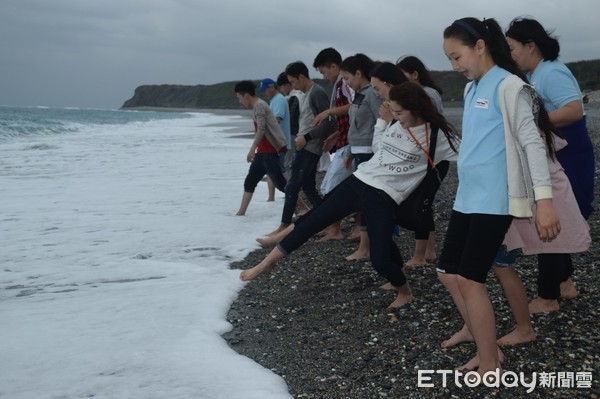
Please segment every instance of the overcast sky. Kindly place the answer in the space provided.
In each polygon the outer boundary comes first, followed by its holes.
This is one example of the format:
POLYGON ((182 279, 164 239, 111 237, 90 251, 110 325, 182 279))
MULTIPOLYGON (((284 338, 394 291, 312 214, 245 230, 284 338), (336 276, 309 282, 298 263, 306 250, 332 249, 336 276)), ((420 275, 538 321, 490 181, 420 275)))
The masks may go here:
POLYGON ((345 57, 361 51, 376 60, 394 61, 401 55, 412 54, 421 58, 431 70, 451 70, 442 48, 442 31, 455 19, 467 16, 496 18, 504 29, 515 16, 530 15, 537 19, 548 29, 554 29, 561 43, 561 61, 566 62, 600 58, 600 0, 505 0, 492 2, 479 0, 423 0, 415 1, 385 0, 253 0, 0 0, 0 105, 32 105, 117 108, 134 93, 135 87, 145 84, 171 84, 194 85, 246 79, 274 78, 291 61, 302 60, 310 67, 312 77, 321 77, 311 66, 316 54, 325 47, 335 47, 345 57))

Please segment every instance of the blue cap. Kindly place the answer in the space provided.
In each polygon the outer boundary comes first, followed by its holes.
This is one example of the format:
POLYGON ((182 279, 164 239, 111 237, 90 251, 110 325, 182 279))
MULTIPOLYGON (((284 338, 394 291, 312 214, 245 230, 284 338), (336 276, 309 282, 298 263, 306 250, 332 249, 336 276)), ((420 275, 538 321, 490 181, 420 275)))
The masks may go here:
POLYGON ((256 93, 260 94, 264 92, 268 87, 274 87, 276 86, 276 82, 273 80, 269 78, 264 78, 266 79, 262 79, 256 93))

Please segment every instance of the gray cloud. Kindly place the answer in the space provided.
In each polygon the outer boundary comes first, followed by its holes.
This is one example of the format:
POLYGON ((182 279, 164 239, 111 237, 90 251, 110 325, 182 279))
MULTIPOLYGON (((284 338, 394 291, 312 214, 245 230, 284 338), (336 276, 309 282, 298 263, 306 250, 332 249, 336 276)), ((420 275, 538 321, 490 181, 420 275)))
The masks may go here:
POLYGON ((250 78, 275 77, 288 62, 300 59, 310 66, 317 52, 325 47, 334 46, 345 56, 361 51, 375 59, 393 61, 403 54, 416 54, 433 70, 451 69, 441 49, 443 29, 455 19, 466 16, 494 18, 504 27, 516 16, 527 14, 536 18, 548 28, 554 28, 562 47, 561 58, 564 62, 600 58, 600 26, 596 20, 600 6, 596 0, 531 0, 527 2, 508 0, 495 4, 470 0, 403 2, 380 0, 374 2, 320 1, 308 0, 293 4, 272 0, 245 2, 226 0, 217 1, 171 0, 99 0, 86 2, 75 0, 7 0, 0 3, 0 54, 0 104, 99 107, 119 107, 140 84, 205 84, 250 78))

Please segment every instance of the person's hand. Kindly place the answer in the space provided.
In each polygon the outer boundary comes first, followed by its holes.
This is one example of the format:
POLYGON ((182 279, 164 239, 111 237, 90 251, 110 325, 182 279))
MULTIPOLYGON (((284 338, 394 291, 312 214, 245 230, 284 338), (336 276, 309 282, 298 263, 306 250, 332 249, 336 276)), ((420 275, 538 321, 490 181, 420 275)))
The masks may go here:
POLYGON ((305 147, 307 143, 306 139, 302 136, 297 136, 295 142, 295 146, 296 150, 300 151, 301 150, 305 147))
POLYGON ((255 152, 253 149, 252 150, 248 152, 246 159, 248 163, 250 163, 254 160, 255 152))
POLYGON ((326 138, 323 144, 323 152, 328 152, 334 147, 338 140, 339 136, 339 132, 337 130, 336 132, 332 134, 326 138))
POLYGON ((556 238, 560 232, 561 228, 559 219, 553 206, 551 199, 544 199, 536 201, 536 226, 541 241, 548 242, 556 238))
POLYGON ((329 110, 325 110, 316 116, 311 124, 311 127, 314 127, 320 124, 321 122, 329 117, 329 110))
POLYGON ((379 109, 379 117, 387 122, 391 122, 394 118, 392 113, 390 110, 389 101, 384 101, 386 102, 383 102, 379 109))

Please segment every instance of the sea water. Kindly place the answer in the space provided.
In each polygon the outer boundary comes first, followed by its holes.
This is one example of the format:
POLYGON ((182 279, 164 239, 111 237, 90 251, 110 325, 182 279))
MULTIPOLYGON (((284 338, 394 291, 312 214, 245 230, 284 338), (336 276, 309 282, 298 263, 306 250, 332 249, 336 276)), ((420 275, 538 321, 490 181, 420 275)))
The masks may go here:
POLYGON ((285 382, 277 375, 231 350, 221 336, 232 327, 226 320, 228 309, 244 285, 229 265, 258 247, 253 238, 277 226, 283 200, 268 203, 265 183, 260 184, 246 216, 236 218, 248 165, 245 159, 251 140, 237 137, 236 133, 252 131, 252 121, 242 116, 201 113, 140 112, 108 110, 0 107, 0 372, 0 397, 9 399, 76 398, 192 398, 197 399, 290 398, 285 382))

